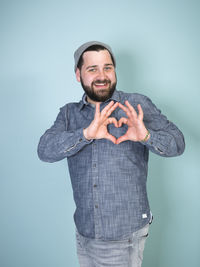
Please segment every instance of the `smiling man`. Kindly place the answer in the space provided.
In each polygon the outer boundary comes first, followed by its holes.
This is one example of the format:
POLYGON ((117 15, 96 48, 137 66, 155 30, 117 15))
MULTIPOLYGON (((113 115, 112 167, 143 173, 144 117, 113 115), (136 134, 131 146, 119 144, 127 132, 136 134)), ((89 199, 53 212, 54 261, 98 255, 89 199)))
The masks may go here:
POLYGON ((67 104, 61 108, 54 125, 43 134, 38 145, 38 154, 41 160, 48 162, 54 162, 67 158, 76 207, 74 218, 76 226, 77 252, 81 267, 99 267, 103 266, 124 267, 140 267, 142 263, 143 253, 145 243, 152 217, 147 196, 146 187, 149 151, 161 156, 169 157, 181 155, 185 147, 184 138, 180 130, 161 113, 148 97, 139 94, 116 91, 117 80, 115 70, 116 65, 115 58, 111 49, 108 45, 97 41, 93 41, 84 44, 77 49, 74 54, 76 79, 80 82, 85 92, 80 102, 67 104))
MULTIPOLYGON (((88 49, 83 55, 82 61, 84 64, 79 63, 78 67, 76 71, 76 78, 81 84, 87 96, 89 102, 94 103, 99 102, 103 102, 110 98, 115 90, 116 84, 116 79, 115 68, 109 52, 107 51, 109 50, 91 51, 88 49)), ((93 45, 90 49, 94 49, 93 45)))

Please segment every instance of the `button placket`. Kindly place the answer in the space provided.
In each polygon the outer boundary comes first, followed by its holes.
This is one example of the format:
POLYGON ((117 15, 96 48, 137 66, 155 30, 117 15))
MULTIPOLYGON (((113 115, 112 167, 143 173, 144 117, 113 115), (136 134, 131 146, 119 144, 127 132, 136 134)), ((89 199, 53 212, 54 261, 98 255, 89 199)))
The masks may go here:
POLYGON ((101 237, 101 233, 100 220, 100 216, 99 211, 100 213, 99 206, 98 188, 98 150, 97 145, 94 140, 92 147, 92 178, 93 190, 93 194, 94 216, 95 234, 96 239, 101 237))

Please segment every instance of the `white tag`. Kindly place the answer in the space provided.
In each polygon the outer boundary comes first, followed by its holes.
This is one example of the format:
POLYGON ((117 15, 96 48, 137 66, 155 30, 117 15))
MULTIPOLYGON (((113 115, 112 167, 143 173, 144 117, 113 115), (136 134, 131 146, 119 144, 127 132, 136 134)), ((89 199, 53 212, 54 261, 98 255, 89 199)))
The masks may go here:
POLYGON ((147 214, 142 214, 142 218, 144 219, 147 218, 147 214))

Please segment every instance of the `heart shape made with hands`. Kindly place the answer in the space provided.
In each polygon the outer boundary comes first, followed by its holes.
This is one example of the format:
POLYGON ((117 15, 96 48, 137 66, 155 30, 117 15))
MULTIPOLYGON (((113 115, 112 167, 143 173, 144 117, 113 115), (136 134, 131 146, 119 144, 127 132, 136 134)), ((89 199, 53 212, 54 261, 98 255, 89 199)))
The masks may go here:
POLYGON ((96 103, 96 109, 94 119, 88 127, 88 128, 84 129, 84 135, 88 140, 93 139, 100 139, 104 138, 109 140, 116 144, 120 144, 120 143, 128 140, 135 141, 141 141, 145 139, 148 133, 143 121, 143 111, 140 104, 137 105, 138 113, 136 111, 130 103, 126 100, 124 105, 118 102, 111 101, 101 112, 100 109, 100 103, 96 103), (125 123, 128 127, 126 133, 118 138, 115 137, 108 132, 107 126, 113 123, 116 128, 120 128, 125 123), (118 107, 124 111, 127 117, 122 117, 118 122, 116 118, 110 116, 117 107, 118 107))

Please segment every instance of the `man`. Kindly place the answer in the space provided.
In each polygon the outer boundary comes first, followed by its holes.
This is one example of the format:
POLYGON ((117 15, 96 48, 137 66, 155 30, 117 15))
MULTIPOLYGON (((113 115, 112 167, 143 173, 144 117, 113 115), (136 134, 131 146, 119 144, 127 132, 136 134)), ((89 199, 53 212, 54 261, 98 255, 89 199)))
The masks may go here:
POLYGON ((116 90, 115 58, 110 47, 104 43, 93 41, 84 44, 77 49, 74 55, 75 59, 75 71, 77 81, 81 83, 85 93, 80 103, 70 103, 62 107, 53 126, 44 133, 40 140, 37 153, 42 161, 53 162, 67 158, 76 206, 74 217, 76 226, 77 250, 81 267, 98 267, 102 266, 135 267, 141 266, 145 241, 148 234, 148 229, 152 219, 147 196, 146 185, 149 150, 161 156, 170 157, 182 154, 185 146, 183 136, 179 129, 164 116, 148 98, 142 95, 125 93, 116 90))

